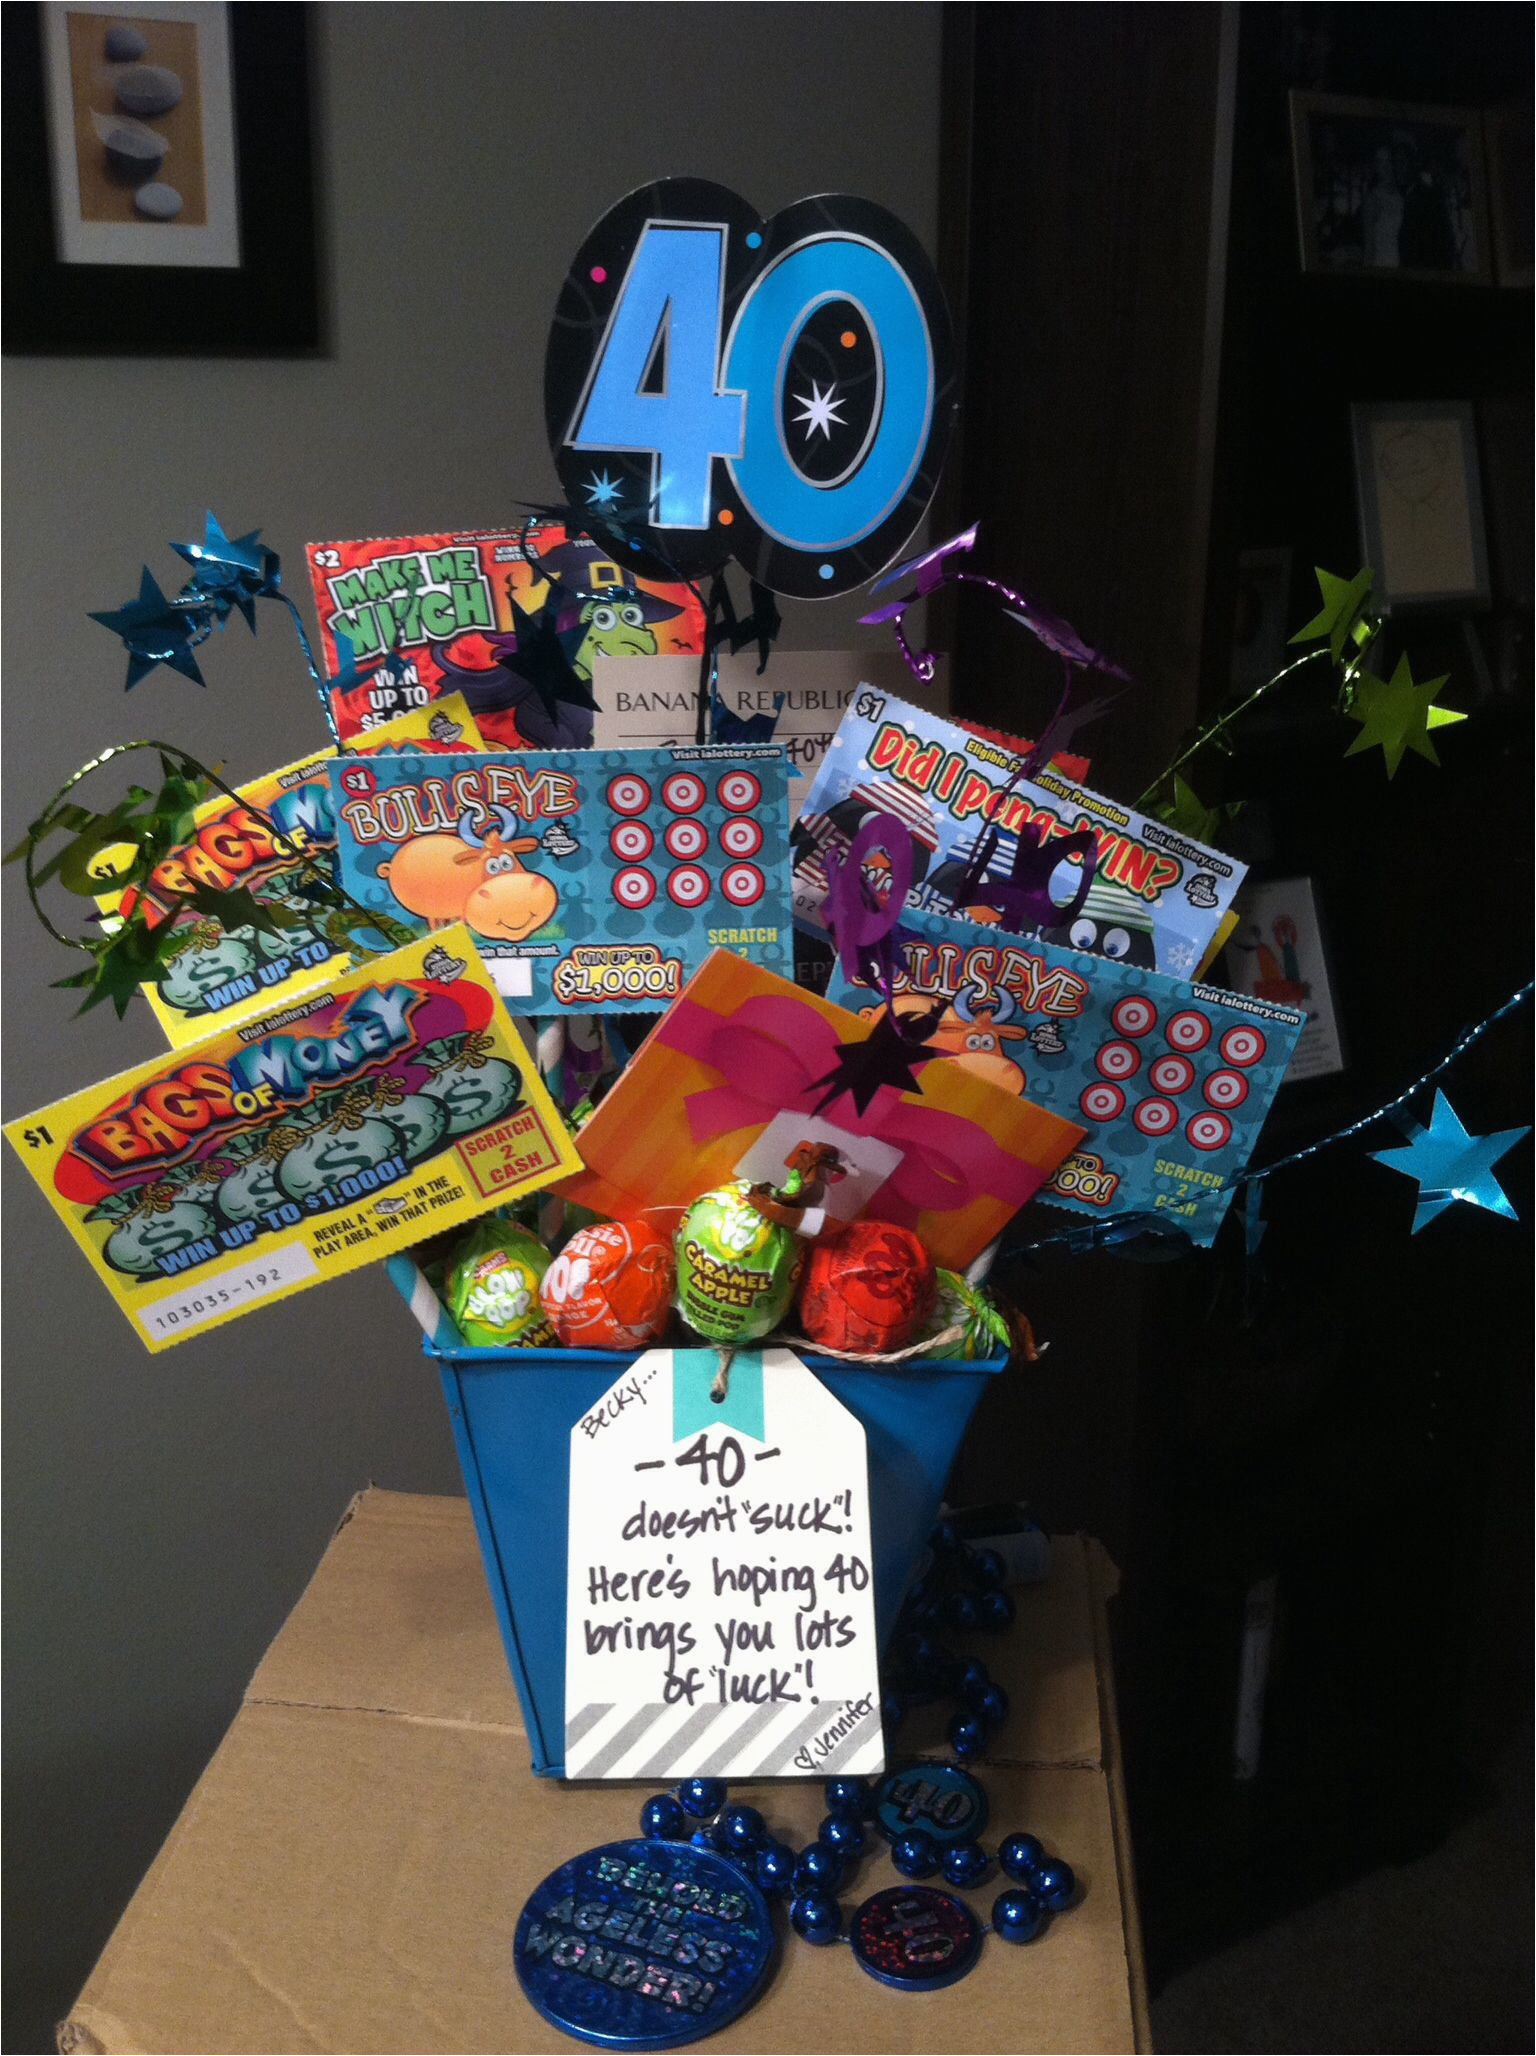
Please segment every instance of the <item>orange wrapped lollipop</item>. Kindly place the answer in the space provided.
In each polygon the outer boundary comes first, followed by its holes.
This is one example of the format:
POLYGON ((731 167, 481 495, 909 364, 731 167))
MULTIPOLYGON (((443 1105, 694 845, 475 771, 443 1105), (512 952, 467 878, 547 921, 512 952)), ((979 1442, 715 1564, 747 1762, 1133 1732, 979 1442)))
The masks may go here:
POLYGON ((642 1348, 660 1339, 668 1325, 675 1282, 675 1263, 670 1240, 642 1220, 595 1222, 574 1234, 544 1276, 540 1299, 562 1347, 624 1350, 642 1348))
POLYGON ((935 1263, 917 1236, 907 1228, 869 1219, 852 1224, 843 1234, 810 1248, 801 1289, 800 1318, 806 1338, 827 1348, 881 1354, 902 1348, 914 1338, 933 1305, 936 1287, 935 1263))

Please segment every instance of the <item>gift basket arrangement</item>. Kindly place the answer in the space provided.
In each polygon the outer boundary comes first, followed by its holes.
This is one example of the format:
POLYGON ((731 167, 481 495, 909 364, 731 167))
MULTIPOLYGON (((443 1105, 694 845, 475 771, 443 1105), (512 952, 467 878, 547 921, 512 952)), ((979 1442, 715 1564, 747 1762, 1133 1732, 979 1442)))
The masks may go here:
MULTIPOLYGON (((641 1808, 639 1832, 572 1859, 533 1892, 517 1932, 517 1971, 534 2005, 574 2036, 641 2048, 695 2040, 749 2005, 773 1966, 775 1897, 808 1944, 847 1938, 865 1971, 908 1990, 955 1981, 984 1941, 1033 1942, 1074 1902, 1072 1869, 1021 1827, 1002 1840, 989 1912, 968 1899, 993 1874, 979 1770, 1009 1705, 983 1660, 941 1640, 1007 1632, 1014 1610, 1004 1537, 966 1536, 944 1510, 945 1483, 980 1396, 1037 1354, 1017 1288, 1022 1253, 1259 1238, 1259 1132, 1308 1023, 1304 987, 1245 994, 1208 980, 1234 928, 1244 864, 1217 847, 1226 814, 1195 797, 1196 760, 1265 692, 1321 673, 1390 773, 1459 716, 1400 659, 1387 677, 1369 576, 1330 576, 1286 670, 1206 725, 1134 805, 1090 785, 1092 724, 1134 718, 1134 680, 1069 625, 980 565, 975 528, 891 567, 932 497, 958 401, 951 335, 932 266, 906 228, 869 202, 825 195, 766 219, 719 186, 672 179, 621 201, 579 248, 553 317, 545 406, 564 497, 503 527, 310 545, 314 640, 258 531, 175 545, 191 575, 170 597, 146 568, 137 599, 95 616, 127 646, 129 687, 163 665, 201 682, 197 652, 230 625, 286 609, 331 737, 311 755, 236 787, 161 741, 106 747, 38 815, 16 859, 39 918, 84 961, 62 984, 122 1012, 142 994, 167 1038, 167 1054, 9 1125, 7 1135, 145 1347, 159 1351, 364 1264, 384 1263, 438 1368, 537 1774, 668 1785, 641 1808), (1029 737, 949 718, 931 704, 935 659, 906 636, 907 610, 945 586, 1004 609, 1058 680, 1029 737), (773 691, 778 605, 869 588, 863 621, 889 624, 911 677, 911 699, 862 685, 845 705, 773 691), (825 1778, 827 1819, 797 1853, 726 1782, 825 1778), (900 1762, 903 1710, 951 1695, 947 1758, 900 1762), (884 1841, 898 1877, 847 1913, 837 1894, 884 1841), (756 647, 761 689, 726 693, 719 656, 756 647), (749 604, 732 602, 726 561, 746 570, 749 604)), ((1470 1137, 1439 1091, 1426 1127, 1409 1106, 1528 986, 1392 1101, 1304 1154, 1397 1118, 1408 1140, 1378 1154, 1419 1183, 1415 1230, 1458 1201, 1510 1213, 1492 1166, 1525 1130, 1470 1137)))

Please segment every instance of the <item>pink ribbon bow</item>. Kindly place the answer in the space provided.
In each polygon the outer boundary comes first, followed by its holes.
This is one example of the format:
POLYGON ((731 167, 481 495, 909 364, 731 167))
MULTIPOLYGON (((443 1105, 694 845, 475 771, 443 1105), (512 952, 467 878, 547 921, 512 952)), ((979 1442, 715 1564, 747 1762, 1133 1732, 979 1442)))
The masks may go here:
MULTIPOLYGON (((687 1095, 686 1106, 692 1137, 701 1147, 738 1129, 764 1127, 783 1110, 812 1112, 841 1041, 836 1025, 809 1003, 778 994, 754 996, 725 1018, 684 997, 675 1004, 655 1032, 660 1040, 720 1074, 724 1083, 687 1095)), ((1034 1164, 1001 1148, 981 1124, 882 1086, 862 1115, 849 1097, 834 1103, 827 1115, 852 1133, 874 1137, 901 1152, 902 1160, 878 1194, 879 1217, 910 1228, 922 1212, 959 1210, 978 1197, 992 1198, 1010 1213, 1026 1203, 1056 1164, 1034 1164)))

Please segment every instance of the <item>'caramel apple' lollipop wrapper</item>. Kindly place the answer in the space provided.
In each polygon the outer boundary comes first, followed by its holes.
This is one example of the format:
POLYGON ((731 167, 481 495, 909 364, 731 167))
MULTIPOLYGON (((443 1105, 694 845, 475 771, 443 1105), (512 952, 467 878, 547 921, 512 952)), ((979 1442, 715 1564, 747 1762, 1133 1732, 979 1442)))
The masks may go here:
POLYGON ((692 1329, 711 1342, 742 1345, 762 1339, 781 1323, 790 1306, 802 1267, 803 1245, 791 1230, 770 1221, 750 1203, 748 1180, 738 1180, 700 1196, 685 1212, 676 1233, 677 1306, 692 1329))

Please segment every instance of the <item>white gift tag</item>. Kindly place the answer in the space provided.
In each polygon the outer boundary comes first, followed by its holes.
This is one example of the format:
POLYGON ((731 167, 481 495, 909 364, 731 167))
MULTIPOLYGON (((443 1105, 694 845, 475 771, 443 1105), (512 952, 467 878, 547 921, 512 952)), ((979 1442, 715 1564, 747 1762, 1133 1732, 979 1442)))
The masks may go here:
POLYGON ((715 1349, 650 1351, 636 1362, 571 1430, 564 1770, 567 1778, 663 1780, 696 1775, 748 1778, 870 1773, 883 1767, 866 1454, 864 1428, 788 1349, 737 1354, 723 1403, 710 1399, 719 1359, 715 1349))

